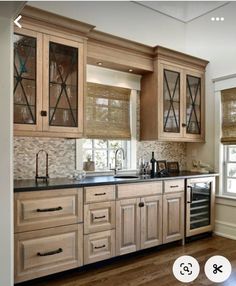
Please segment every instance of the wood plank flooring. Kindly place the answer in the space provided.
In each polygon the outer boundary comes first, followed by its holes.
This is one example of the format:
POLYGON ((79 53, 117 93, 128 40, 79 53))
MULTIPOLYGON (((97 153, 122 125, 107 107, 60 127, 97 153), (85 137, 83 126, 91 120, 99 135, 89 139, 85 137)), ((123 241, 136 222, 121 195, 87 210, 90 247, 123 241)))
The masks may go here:
POLYGON ((151 286, 172 286, 189 285, 200 286, 213 285, 236 286, 236 241, 216 236, 214 236, 188 243, 184 247, 177 244, 162 248, 157 248, 116 259, 107 263, 94 264, 84 268, 71 271, 55 276, 20 284, 17 285, 52 286, 136 286, 140 285, 151 286), (207 279, 204 273, 204 265, 207 259, 214 255, 222 255, 229 259, 232 265, 232 273, 230 277, 225 283, 215 284, 207 279), (176 280, 172 273, 172 267, 174 260, 182 255, 190 255, 196 258, 200 264, 200 273, 198 277, 194 282, 186 284, 181 283, 176 280))

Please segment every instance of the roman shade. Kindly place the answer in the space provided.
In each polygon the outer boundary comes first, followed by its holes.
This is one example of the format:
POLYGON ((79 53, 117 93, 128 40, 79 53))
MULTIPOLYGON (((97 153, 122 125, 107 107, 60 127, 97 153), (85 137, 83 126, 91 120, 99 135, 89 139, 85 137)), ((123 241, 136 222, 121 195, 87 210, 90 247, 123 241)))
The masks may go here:
POLYGON ((86 108, 86 138, 107 139, 131 139, 130 124, 130 96, 131 90, 126 88, 110 86, 101 84, 93 83, 88 82, 87 85, 86 108))
POLYGON ((222 133, 221 142, 224 144, 235 144, 236 142, 236 88, 232 88, 234 89, 228 89, 221 92, 222 113, 222 133))

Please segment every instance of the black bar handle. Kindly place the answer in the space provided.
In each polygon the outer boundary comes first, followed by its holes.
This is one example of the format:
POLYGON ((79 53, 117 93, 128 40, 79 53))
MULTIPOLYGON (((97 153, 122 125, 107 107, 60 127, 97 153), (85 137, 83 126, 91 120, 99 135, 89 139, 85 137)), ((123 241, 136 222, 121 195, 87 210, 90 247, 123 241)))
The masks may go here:
POLYGON ((107 217, 104 215, 103 216, 99 216, 93 218, 95 219, 101 219, 107 217))
POLYGON ((97 249, 100 249, 106 247, 106 245, 101 245, 103 246, 96 246, 93 248, 97 249))
POLYGON ((140 202, 139 205, 139 207, 144 207, 144 203, 142 202, 140 202))
POLYGON ((105 191, 104 193, 96 193, 93 195, 97 196, 106 195, 105 191))
POLYGON ((38 252, 37 255, 38 256, 42 256, 40 257, 44 256, 48 256, 58 254, 63 252, 63 250, 64 249, 60 248, 59 249, 43 253, 38 252))
POLYGON ((50 212, 63 210, 63 209, 60 205, 59 207, 51 208, 41 209, 37 209, 37 212, 50 212))
POLYGON ((170 186, 170 188, 176 188, 180 186, 178 185, 174 185, 170 186))
POLYGON ((192 186, 187 186, 187 188, 190 188, 190 201, 188 201, 186 202, 191 204, 192 202, 193 191, 192 190, 192 186))

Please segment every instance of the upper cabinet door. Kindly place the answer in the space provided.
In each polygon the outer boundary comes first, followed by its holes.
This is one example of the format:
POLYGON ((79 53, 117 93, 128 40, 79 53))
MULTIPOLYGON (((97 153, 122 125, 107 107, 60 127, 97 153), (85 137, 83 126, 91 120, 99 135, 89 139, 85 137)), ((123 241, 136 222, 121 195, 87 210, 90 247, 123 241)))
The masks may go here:
POLYGON ((204 105, 205 107, 204 98, 204 74, 195 72, 188 70, 186 70, 184 74, 185 86, 185 110, 184 127, 185 125, 184 132, 184 137, 189 139, 189 140, 193 139, 201 141, 204 141, 204 134, 205 130, 204 121, 204 105))
POLYGON ((44 51, 45 55, 44 60, 44 78, 43 109, 45 117, 43 117, 43 131, 66 133, 76 133, 77 135, 82 135, 83 129, 83 59, 83 44, 58 37, 45 35, 44 38, 44 51))
POLYGON ((164 139, 179 138, 183 137, 182 123, 183 103, 182 105, 183 97, 182 70, 175 66, 163 64, 160 64, 159 69, 159 97, 160 101, 159 108, 159 138, 164 139))
POLYGON ((41 97, 42 77, 41 79, 42 61, 42 34, 28 30, 22 29, 16 29, 14 35, 14 106, 14 125, 15 130, 36 131, 40 130, 42 126, 41 116, 38 115, 42 104, 41 97))

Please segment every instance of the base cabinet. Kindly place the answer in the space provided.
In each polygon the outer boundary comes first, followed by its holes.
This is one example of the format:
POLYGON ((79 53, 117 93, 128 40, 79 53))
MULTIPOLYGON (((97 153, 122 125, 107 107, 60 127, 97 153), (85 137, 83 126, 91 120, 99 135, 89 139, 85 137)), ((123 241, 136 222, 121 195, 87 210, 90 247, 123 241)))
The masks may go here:
POLYGON ((116 255, 120 255, 136 251, 142 249, 158 245, 162 243, 162 198, 161 194, 156 196, 152 196, 140 198, 129 199, 121 200, 116 202, 116 255))
POLYGON ((34 231, 15 234, 15 283, 24 281, 47 275, 69 269, 75 268, 83 265, 83 247, 82 243, 83 229, 83 224, 74 224, 74 225, 52 228, 34 231))
POLYGON ((87 264, 107 259, 111 258, 115 256, 115 230, 107 230, 109 231, 98 232, 100 233, 95 233, 87 235, 84 235, 84 264, 87 264))
POLYGON ((179 192, 181 193, 172 193, 163 195, 163 243, 168 243, 174 241, 179 240, 184 238, 184 192, 179 192))

